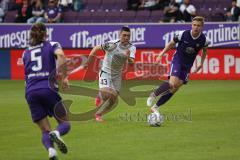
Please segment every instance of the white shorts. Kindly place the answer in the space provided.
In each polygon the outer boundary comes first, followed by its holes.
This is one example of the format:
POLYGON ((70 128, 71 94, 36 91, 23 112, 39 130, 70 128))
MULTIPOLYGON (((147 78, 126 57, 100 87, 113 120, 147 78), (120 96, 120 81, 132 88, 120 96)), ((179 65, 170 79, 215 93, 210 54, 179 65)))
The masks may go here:
POLYGON ((121 88, 121 83, 122 79, 121 78, 121 74, 115 75, 113 75, 103 71, 100 71, 99 74, 99 88, 111 88, 119 92, 121 88))

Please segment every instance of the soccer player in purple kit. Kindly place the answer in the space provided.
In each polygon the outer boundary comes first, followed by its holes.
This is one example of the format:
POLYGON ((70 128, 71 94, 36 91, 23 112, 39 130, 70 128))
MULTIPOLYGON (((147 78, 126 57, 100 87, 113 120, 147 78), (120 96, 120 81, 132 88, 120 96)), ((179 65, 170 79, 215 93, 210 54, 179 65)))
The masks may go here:
POLYGON ((202 32, 202 30, 204 23, 204 18, 199 16, 192 19, 192 29, 179 32, 174 38, 173 40, 169 42, 161 52, 157 58, 158 63, 164 54, 172 48, 178 43, 175 53, 172 60, 170 72, 168 81, 164 81, 159 87, 152 92, 147 100, 147 106, 151 107, 151 111, 160 115, 159 110, 160 106, 166 103, 182 85, 187 83, 189 74, 192 66, 197 55, 200 50, 202 50, 201 63, 194 72, 198 72, 202 67, 207 53, 207 49, 209 42, 206 37, 202 32), (157 96, 161 96, 154 106, 152 106, 153 101, 155 100, 157 96))
MULTIPOLYGON (((70 129, 70 124, 68 121, 68 117, 60 96, 57 91, 59 90, 56 83, 54 88, 49 88, 49 82, 50 74, 54 73, 56 76, 56 66, 58 68, 66 62, 65 56, 63 51, 59 43, 46 40, 47 35, 46 26, 42 23, 36 23, 31 27, 30 36, 30 46, 25 50, 23 54, 23 58, 25 77, 26 84, 25 91, 25 96, 31 113, 32 119, 39 127, 41 131, 42 135, 42 142, 45 147, 48 151, 50 160, 57 160, 57 152, 54 147, 53 142, 57 145, 59 149, 62 153, 67 153, 67 147, 64 142, 60 137, 68 133, 70 129), (47 116, 54 116, 58 123, 57 129, 52 130, 49 122, 47 116), (56 109, 62 113, 55 114, 56 109)), ((67 72, 65 68, 63 71, 62 80, 61 78, 62 87, 66 89, 68 86, 67 72)))

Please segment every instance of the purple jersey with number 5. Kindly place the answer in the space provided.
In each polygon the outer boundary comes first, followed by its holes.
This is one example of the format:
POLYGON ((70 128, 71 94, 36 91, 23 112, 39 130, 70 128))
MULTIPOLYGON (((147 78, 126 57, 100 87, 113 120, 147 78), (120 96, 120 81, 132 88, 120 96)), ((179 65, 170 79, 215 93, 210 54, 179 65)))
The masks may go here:
MULTIPOLYGON (((49 88, 49 78, 50 74, 55 76, 56 72, 56 57, 54 53, 57 48, 61 48, 60 44, 57 42, 46 41, 41 44, 36 46, 30 47, 29 47, 24 51, 23 56, 24 67, 26 86, 26 94, 31 91, 34 90, 38 89, 49 88)), ((57 89, 57 85, 56 88, 54 89, 57 89)))

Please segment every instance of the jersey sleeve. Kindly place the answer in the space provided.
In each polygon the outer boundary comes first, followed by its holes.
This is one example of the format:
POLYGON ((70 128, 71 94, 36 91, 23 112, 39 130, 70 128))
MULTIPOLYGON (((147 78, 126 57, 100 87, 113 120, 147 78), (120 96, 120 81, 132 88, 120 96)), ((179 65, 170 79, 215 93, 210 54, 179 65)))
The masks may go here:
POLYGON ((206 38, 206 42, 205 40, 204 48, 207 48, 208 47, 210 43, 210 40, 207 36, 206 38))
POLYGON ((107 42, 102 44, 101 46, 102 50, 103 50, 108 52, 112 50, 116 47, 116 43, 119 41, 109 41, 107 42))
POLYGON ((129 48, 130 52, 130 56, 128 57, 135 59, 136 49, 136 48, 137 47, 133 46, 129 48))
POLYGON ((22 54, 22 62, 24 65, 24 58, 26 51, 25 49, 22 54))
POLYGON ((53 52, 55 52, 56 49, 62 49, 62 48, 59 42, 50 42, 50 43, 52 47, 53 52))
POLYGON ((184 31, 180 31, 174 35, 173 41, 176 43, 179 43, 177 42, 181 41, 182 36, 184 31))

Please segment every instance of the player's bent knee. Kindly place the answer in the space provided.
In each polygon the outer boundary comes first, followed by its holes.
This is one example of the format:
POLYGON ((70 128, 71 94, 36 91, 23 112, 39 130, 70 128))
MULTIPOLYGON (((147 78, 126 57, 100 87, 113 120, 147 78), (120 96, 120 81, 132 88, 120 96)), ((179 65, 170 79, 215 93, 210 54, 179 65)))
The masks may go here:
POLYGON ((119 93, 114 90, 110 88, 103 88, 101 89, 102 99, 105 101, 109 100, 110 104, 111 107, 114 103, 115 104, 118 94, 119 93))
POLYGON ((171 93, 173 93, 177 92, 179 88, 172 88, 171 91, 171 93))
POLYGON ((117 98, 117 96, 116 95, 112 95, 111 98, 110 102, 111 100, 111 104, 114 104, 116 102, 117 98))
POLYGON ((50 127, 42 126, 40 128, 42 132, 50 132, 51 131, 50 127))
POLYGON ((46 132, 51 131, 51 128, 47 118, 44 118, 40 120, 35 122, 39 127, 42 132, 46 132))
POLYGON ((170 89, 172 93, 174 93, 179 89, 181 85, 175 81, 171 83, 170 84, 170 89))
POLYGON ((108 92, 109 91, 102 90, 101 93, 102 100, 105 101, 109 99, 110 95, 108 92))
POLYGON ((117 96, 111 93, 110 92, 106 98, 106 100, 109 100, 111 106, 112 105, 115 103, 117 96))
POLYGON ((59 124, 62 123, 67 122, 69 120, 68 116, 64 116, 60 117, 55 117, 55 118, 59 124))
POLYGON ((170 79, 169 84, 170 84, 170 88, 173 90, 174 89, 179 89, 179 86, 180 88, 183 83, 183 81, 178 79, 173 78, 175 79, 170 79))
POLYGON ((176 82, 175 81, 171 81, 169 82, 171 90, 178 88, 178 86, 176 82))

